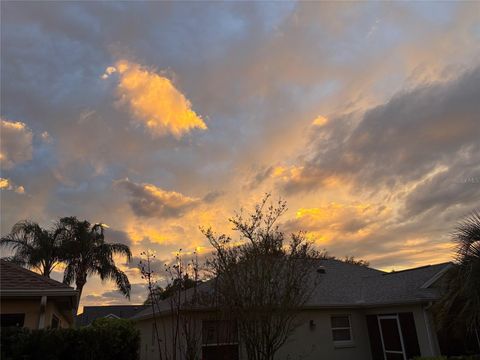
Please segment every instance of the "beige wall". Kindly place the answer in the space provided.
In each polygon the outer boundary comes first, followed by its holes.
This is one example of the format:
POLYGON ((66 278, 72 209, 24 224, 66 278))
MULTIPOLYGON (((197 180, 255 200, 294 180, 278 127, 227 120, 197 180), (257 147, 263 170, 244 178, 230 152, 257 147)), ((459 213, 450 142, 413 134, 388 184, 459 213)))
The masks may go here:
POLYGON ((38 328, 40 308, 40 298, 36 299, 23 300, 11 299, 6 300, 2 299, 1 303, 0 312, 3 314, 7 314, 24 313, 25 315, 24 327, 32 329, 38 328))
MULTIPOLYGON (((24 313, 25 315, 24 327, 32 329, 38 329, 41 305, 40 306, 41 297, 37 297, 32 299, 2 299, 0 306, 0 313, 5 314, 24 313)), ((68 319, 62 314, 52 298, 47 298, 47 302, 45 310, 45 327, 49 327, 51 323, 53 315, 54 313, 60 320, 60 326, 64 328, 70 327, 72 325, 71 320, 68 319)))
POLYGON ((304 311, 299 318, 300 325, 296 329, 285 345, 280 349, 277 358, 280 359, 289 359, 293 360, 298 359, 306 360, 311 359, 323 359, 348 360, 352 359, 361 360, 371 360, 368 332, 366 325, 365 316, 361 311, 350 309, 342 309, 340 310, 314 310, 304 311), (330 315, 350 315, 351 326, 353 342, 347 346, 335 346, 333 341, 331 328, 330 315), (313 320, 315 327, 310 327, 310 320, 313 320))
MULTIPOLYGON (((435 356, 439 354, 435 331, 427 328, 428 320, 425 309, 420 305, 364 309, 306 310, 299 316, 299 325, 283 347, 279 351, 276 359, 294 360, 298 359, 307 360, 319 359, 340 360, 371 360, 371 351, 366 319, 366 314, 381 314, 405 312, 412 312, 414 317, 418 339, 422 356, 435 356), (352 344, 348 346, 336 347, 333 342, 330 321, 330 315, 350 315, 353 340, 352 344), (315 326, 310 328, 310 319, 314 322, 315 326)), ((136 325, 141 334, 141 360, 159 359, 154 338, 152 338, 152 327, 153 321, 150 319, 137 322, 136 325)), ((240 349, 240 360, 246 359, 244 350, 240 349)), ((164 323, 166 329, 171 329, 171 325, 164 323)), ((201 321, 199 321, 199 330, 201 335, 201 321)))

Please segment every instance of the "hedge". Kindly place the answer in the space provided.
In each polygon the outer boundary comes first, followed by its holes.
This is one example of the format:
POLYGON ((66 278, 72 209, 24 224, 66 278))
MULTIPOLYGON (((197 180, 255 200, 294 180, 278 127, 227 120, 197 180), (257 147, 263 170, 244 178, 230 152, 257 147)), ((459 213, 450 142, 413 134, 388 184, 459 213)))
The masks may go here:
POLYGON ((92 359, 105 360, 139 360, 140 335, 129 320, 119 319, 98 319, 91 326, 75 329, 55 329, 31 330, 20 328, 10 328, 2 329, 1 338, 1 359, 16 360, 31 360, 35 359, 52 360, 70 359, 75 360, 88 360, 92 359))
POLYGON ((480 360, 480 355, 467 355, 465 356, 455 356, 449 357, 445 356, 433 357, 415 357, 414 360, 480 360))

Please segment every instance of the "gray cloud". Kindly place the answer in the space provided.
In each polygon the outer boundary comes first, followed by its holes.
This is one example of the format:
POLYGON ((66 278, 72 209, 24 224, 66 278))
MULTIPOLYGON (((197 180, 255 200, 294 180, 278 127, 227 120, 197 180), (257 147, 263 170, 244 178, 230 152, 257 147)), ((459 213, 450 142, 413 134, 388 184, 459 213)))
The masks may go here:
POLYGON ((112 242, 119 243, 130 246, 132 245, 132 240, 129 235, 125 231, 108 228, 105 232, 106 241, 108 242, 112 242))
POLYGON ((480 68, 476 68, 463 74, 457 79, 448 82, 421 87, 412 91, 400 93, 384 105, 378 106, 366 112, 356 127, 348 118, 333 119, 326 127, 315 131, 312 141, 310 160, 306 162, 300 177, 287 183, 284 188, 291 193, 296 191, 314 188, 329 176, 340 176, 352 181, 355 186, 363 189, 385 187, 392 189, 410 182, 420 180, 430 172, 441 166, 453 166, 461 157, 467 157, 472 162, 478 164, 480 151, 480 127, 478 123, 480 88, 480 68))
POLYGON ((141 283, 135 283, 131 285, 130 301, 120 292, 116 290, 113 290, 104 292, 99 295, 86 295, 83 300, 88 303, 106 304, 110 305, 133 304, 142 304, 146 300, 148 291, 145 284, 141 283))
POLYGON ((197 198, 192 198, 177 192, 164 190, 151 184, 138 184, 126 179, 115 181, 115 185, 123 188, 128 192, 129 198, 129 203, 133 212, 138 216, 143 217, 176 217, 180 216, 187 211, 199 205, 201 201, 197 198))

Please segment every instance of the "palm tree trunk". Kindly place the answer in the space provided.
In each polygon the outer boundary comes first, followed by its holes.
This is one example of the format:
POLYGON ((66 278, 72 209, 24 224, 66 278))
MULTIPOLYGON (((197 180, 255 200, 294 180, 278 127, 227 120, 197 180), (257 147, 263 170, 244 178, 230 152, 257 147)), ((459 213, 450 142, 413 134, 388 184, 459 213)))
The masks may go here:
POLYGON ((84 285, 86 284, 86 276, 81 276, 76 282, 76 289, 78 293, 77 306, 77 312, 80 302, 82 293, 84 285))

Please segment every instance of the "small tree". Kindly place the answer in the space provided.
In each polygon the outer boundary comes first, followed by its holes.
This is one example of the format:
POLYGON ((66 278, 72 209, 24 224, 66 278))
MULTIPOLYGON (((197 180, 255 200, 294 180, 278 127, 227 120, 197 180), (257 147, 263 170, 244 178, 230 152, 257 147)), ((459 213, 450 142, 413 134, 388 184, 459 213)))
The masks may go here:
POLYGON ((321 255, 305 237, 304 233, 293 234, 287 239, 276 223, 286 210, 286 202, 279 200, 276 205, 267 205, 270 196, 268 193, 250 216, 244 216, 241 212, 230 220, 234 230, 240 234, 240 245, 236 245, 228 235, 215 235, 211 229, 202 229, 203 232, 215 250, 213 257, 208 263, 215 279, 215 296, 220 310, 235 315, 239 333, 245 346, 248 360, 272 360, 275 354, 286 341, 298 324, 297 320, 300 309, 310 298, 319 276, 315 269, 321 255))
POLYGON ((200 340, 199 323, 194 313, 199 301, 197 287, 200 283, 198 260, 196 253, 194 253, 192 259, 185 261, 180 249, 173 263, 164 265, 168 283, 165 288, 160 287, 151 265, 156 256, 150 251, 142 252, 143 259, 139 264, 143 279, 146 280, 149 293, 145 304, 151 304, 154 326, 154 336, 156 337, 159 354, 159 359, 172 360, 182 359, 189 360, 195 360, 199 359, 200 340))

